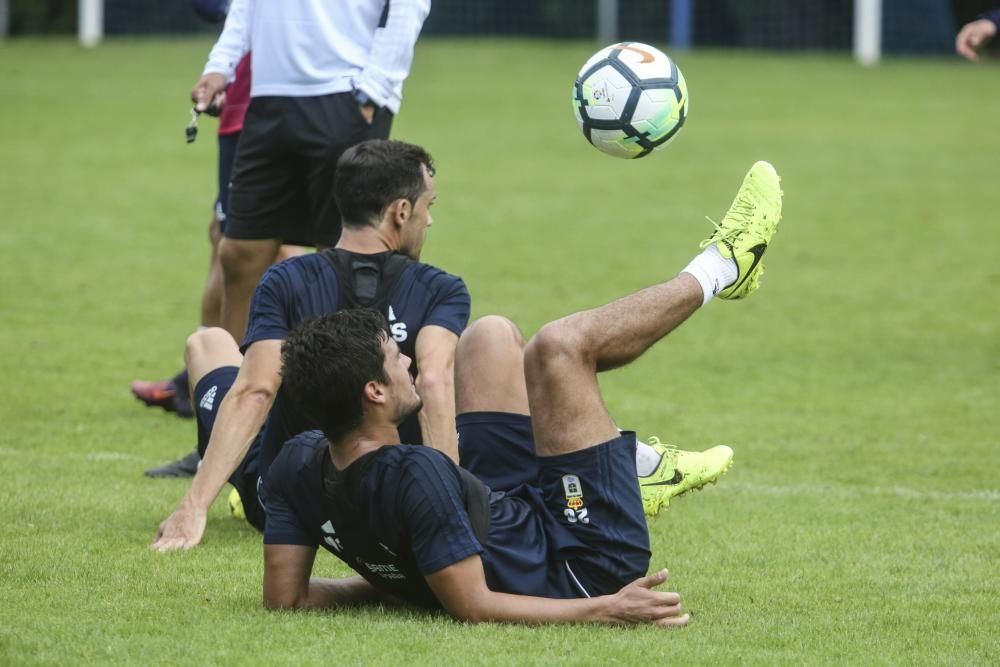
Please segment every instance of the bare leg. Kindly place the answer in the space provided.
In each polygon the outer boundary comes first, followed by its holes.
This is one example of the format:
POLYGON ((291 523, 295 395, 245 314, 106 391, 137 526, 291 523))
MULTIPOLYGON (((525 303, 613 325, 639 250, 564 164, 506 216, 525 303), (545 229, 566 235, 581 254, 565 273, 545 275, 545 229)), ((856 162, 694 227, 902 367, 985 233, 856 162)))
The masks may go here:
POLYGON ((218 217, 213 216, 209 229, 209 234, 211 245, 210 267, 203 291, 201 305, 201 327, 213 327, 222 326, 221 313, 223 293, 222 271, 218 251, 218 247, 222 236, 219 227, 218 217))
POLYGON ((455 380, 456 414, 484 411, 528 414, 528 398, 524 375, 524 338, 517 326, 511 320, 498 316, 486 316, 476 321, 464 331, 457 346, 455 362, 455 380))
POLYGON ((257 284, 265 271, 275 260, 279 251, 280 241, 276 239, 254 240, 235 239, 225 237, 220 241, 219 250, 223 279, 222 324, 235 340, 242 340, 245 334, 252 297, 257 284))
POLYGON ((672 280, 640 291, 598 308, 573 314, 544 326, 526 347, 524 365, 536 450, 538 456, 552 456, 588 447, 618 437, 618 432, 602 400, 596 374, 631 362, 689 317, 703 304, 703 289, 692 275, 683 273, 672 280))
POLYGON ((217 368, 225 366, 240 366, 242 362, 242 355, 235 340, 225 329, 214 327, 200 330, 188 337, 185 349, 185 361, 190 379, 190 385, 192 390, 204 376, 217 368))

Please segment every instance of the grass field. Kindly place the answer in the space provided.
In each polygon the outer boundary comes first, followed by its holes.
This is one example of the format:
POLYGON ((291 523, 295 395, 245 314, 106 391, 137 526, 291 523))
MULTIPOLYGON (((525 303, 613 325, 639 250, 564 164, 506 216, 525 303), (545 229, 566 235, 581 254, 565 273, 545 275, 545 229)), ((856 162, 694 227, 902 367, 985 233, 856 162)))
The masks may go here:
MULTIPOLYGON (((215 504, 202 548, 164 556, 145 549, 156 527, 180 497, 186 482, 146 480, 141 470, 190 450, 193 425, 138 405, 127 392, 130 379, 164 377, 177 369, 185 336, 196 325, 214 177, 213 122, 205 119, 197 144, 185 146, 186 98, 211 43, 200 41, 113 41, 91 52, 67 42, 14 41, 0 46, 0 367, 5 380, 0 405, 0 664, 610 664, 998 664, 1000 658, 1000 270, 997 259, 1000 164, 998 69, 934 60, 896 61, 865 71, 842 56, 793 56, 727 52, 677 54, 691 89, 690 123, 666 152, 637 162, 614 161, 586 145, 571 117, 569 86, 593 43, 422 41, 394 136, 426 145, 437 158, 439 202, 424 258, 466 278, 476 315, 503 312, 532 332, 546 320, 672 276, 689 260, 754 159, 769 158, 784 177, 785 214, 760 292, 747 303, 714 303, 634 366, 604 378, 607 401, 620 423, 691 449, 732 442, 738 464, 716 488, 678 501, 651 526, 655 566, 667 565, 693 619, 686 630, 462 626, 445 617, 378 608, 338 613, 266 613, 260 605, 260 539, 215 504)), ((330 556, 320 555, 320 573, 345 574, 330 556)))

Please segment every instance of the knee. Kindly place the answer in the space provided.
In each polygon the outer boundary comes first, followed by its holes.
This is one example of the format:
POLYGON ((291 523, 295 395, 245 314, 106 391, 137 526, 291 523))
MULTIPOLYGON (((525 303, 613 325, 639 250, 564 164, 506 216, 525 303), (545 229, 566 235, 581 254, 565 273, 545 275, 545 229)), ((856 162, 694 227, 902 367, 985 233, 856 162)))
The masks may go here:
POLYGON ((537 376, 556 372, 568 365, 579 365, 589 363, 583 352, 584 347, 581 342, 578 332, 564 319, 549 323, 542 327, 528 343, 525 349, 525 371, 528 376, 537 376))
POLYGON ((251 279, 256 282, 271 263, 272 258, 267 253, 264 247, 245 243, 241 241, 228 238, 223 236, 218 245, 219 258, 226 281, 251 279))
POLYGON ((466 328, 460 337, 456 351, 456 368, 470 364, 478 366, 488 359, 493 363, 509 354, 521 355, 524 345, 524 337, 517 325, 503 316, 489 315, 476 320, 466 328))
POLYGON ((210 357, 215 350, 230 348, 237 346, 231 334, 221 327, 210 327, 193 332, 187 339, 185 346, 185 362, 190 371, 193 362, 210 357))
POLYGON ((222 237, 222 233, 220 227, 220 222, 217 215, 213 215, 212 219, 208 226, 208 237, 213 248, 217 248, 222 237))
POLYGON ((469 345, 487 344, 491 346, 512 344, 522 349, 524 345, 524 337, 518 326, 508 318, 497 315, 487 315, 476 320, 466 328, 461 337, 460 342, 469 345))

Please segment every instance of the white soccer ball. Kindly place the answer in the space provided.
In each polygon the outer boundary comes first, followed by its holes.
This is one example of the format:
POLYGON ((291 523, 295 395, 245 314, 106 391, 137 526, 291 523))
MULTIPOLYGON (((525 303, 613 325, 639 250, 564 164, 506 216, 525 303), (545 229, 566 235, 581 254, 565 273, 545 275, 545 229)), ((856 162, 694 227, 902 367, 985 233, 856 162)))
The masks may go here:
POLYGON ((573 88, 574 112, 580 129, 591 144, 607 154, 623 158, 639 158, 661 149, 674 137, 684 124, 688 111, 688 93, 684 78, 676 64, 666 54, 651 46, 636 42, 625 42, 600 49, 582 67, 573 88))

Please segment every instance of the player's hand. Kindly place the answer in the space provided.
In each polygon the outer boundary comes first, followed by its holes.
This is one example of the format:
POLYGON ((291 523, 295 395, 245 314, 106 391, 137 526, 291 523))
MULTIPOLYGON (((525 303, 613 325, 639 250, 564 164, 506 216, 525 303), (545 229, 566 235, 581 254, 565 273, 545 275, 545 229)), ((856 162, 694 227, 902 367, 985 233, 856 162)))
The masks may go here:
POLYGON ((680 594, 673 592, 662 592, 652 590, 666 581, 668 574, 668 570, 664 569, 636 580, 624 587, 617 593, 609 597, 609 607, 602 616, 601 622, 618 625, 646 623, 654 623, 662 627, 684 626, 689 622, 689 615, 681 612, 680 594))
POLYGON ((161 523, 155 536, 150 546, 151 549, 161 552, 183 549, 189 549, 200 543, 206 524, 207 512, 194 507, 185 499, 171 515, 161 523))
POLYGON ((202 76, 191 91, 191 98, 195 105, 195 109, 199 112, 206 112, 212 107, 220 113, 225 103, 224 91, 227 85, 225 76, 220 73, 209 73, 202 76))
POLYGON ((369 104, 358 105, 361 114, 365 121, 367 125, 372 125, 376 109, 375 105, 369 104))
POLYGON ((956 52, 963 57, 974 62, 979 60, 978 50, 992 39, 997 31, 997 27, 992 21, 985 19, 979 19, 966 24, 961 29, 956 39, 956 52))

